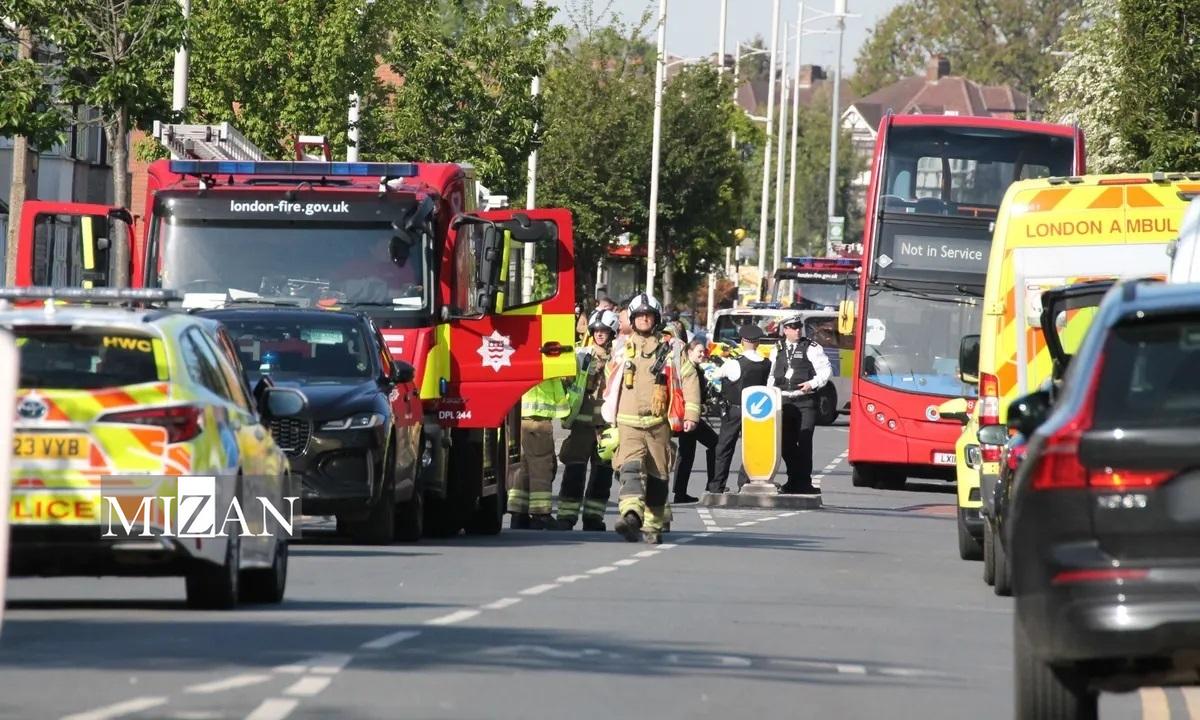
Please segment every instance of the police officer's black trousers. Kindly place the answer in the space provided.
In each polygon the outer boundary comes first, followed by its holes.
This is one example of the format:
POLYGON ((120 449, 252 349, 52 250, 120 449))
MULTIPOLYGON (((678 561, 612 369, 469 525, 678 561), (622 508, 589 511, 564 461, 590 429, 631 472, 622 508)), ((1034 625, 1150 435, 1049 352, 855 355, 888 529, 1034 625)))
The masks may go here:
POLYGON ((678 436, 678 452, 673 489, 675 496, 687 495, 688 485, 694 462, 697 444, 703 445, 706 449, 706 482, 711 482, 716 473, 716 448, 718 441, 718 434, 702 419, 697 424, 696 428, 692 432, 683 433, 678 436))
POLYGON ((786 466, 788 480, 783 489, 787 492, 800 492, 812 489, 813 441, 815 425, 815 404, 810 401, 802 403, 786 402, 782 405, 781 454, 786 466))
POLYGON ((708 492, 715 493, 720 493, 725 491, 741 428, 740 408, 732 409, 722 420, 721 427, 717 439, 715 455, 715 472, 709 478, 707 488, 708 492))

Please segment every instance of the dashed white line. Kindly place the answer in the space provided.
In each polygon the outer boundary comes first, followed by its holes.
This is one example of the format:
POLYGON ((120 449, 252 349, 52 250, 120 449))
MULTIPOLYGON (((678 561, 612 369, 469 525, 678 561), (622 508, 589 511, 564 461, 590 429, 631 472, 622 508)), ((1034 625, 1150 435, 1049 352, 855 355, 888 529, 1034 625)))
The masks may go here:
POLYGON ((284 720, 299 704, 299 700, 278 698, 272 698, 264 701, 253 711, 247 716, 245 720, 284 720))
POLYGON ((613 565, 620 567, 627 567, 638 563, 641 560, 637 558, 628 558, 614 561, 613 565))
POLYGON ((661 551, 653 550, 648 550, 636 553, 633 557, 638 558, 648 558, 657 555, 661 551))
POLYGON ((677 547, 677 544, 666 543, 659 545, 659 550, 667 550, 672 549, 677 547))
POLYGON ((309 672, 321 674, 335 674, 340 671, 351 661, 352 657, 350 654, 331 654, 333 653, 315 657, 308 664, 309 672))
POLYGON ((293 696, 306 697, 311 697, 317 695, 329 686, 332 681, 332 677, 305 676, 284 690, 284 694, 293 696))
POLYGON ((737 524, 738 527, 746 527, 751 526, 757 524, 757 520, 753 521, 745 521, 737 524))
POLYGON ((529 596, 539 595, 559 587, 559 585, 551 583, 552 584, 543 584, 535 586, 519 591, 519 594, 529 596))
POLYGON ((117 703, 104 707, 66 716, 62 720, 106 720, 150 709, 167 703, 168 697, 139 697, 117 703))
POLYGON ((404 642, 420 635, 419 631, 399 631, 364 643, 360 645, 360 649, 369 650, 379 650, 388 648, 399 643, 404 642))
POLYGON ((276 666, 272 672, 283 674, 303 674, 307 669, 304 665, 292 664, 276 666))
POLYGON ((781 516, 767 516, 769 517, 762 518, 761 522, 768 522, 777 520, 781 516))
POLYGON ((694 536, 694 537, 699 538, 705 538, 711 536, 711 532, 703 532, 705 533, 700 533, 694 536))
POLYGON ((272 678, 268 675, 240 674, 223 679, 206 683, 197 684, 184 688, 185 693, 198 694, 208 694, 245 687, 261 683, 272 678))
POLYGON ((480 614, 479 610, 470 609, 472 610, 461 610, 428 620, 423 624, 433 626, 443 626, 450 625, 474 618, 480 614))
POLYGON ((561 576, 555 580, 560 583, 572 583, 581 580, 585 580, 590 578, 590 575, 582 574, 584 575, 573 575, 561 576))
POLYGON ((677 539, 676 542, 679 544, 684 544, 692 542, 696 539, 695 536, 685 536, 677 539))
POLYGON ((601 566, 587 571, 588 574, 593 575, 601 575, 613 572, 617 570, 618 568, 614 566, 601 566))
POLYGON ((800 514, 796 511, 791 511, 789 512, 783 513, 783 514, 779 516, 782 518, 786 518, 796 516, 794 515, 800 514))
POLYGON ((867 673, 865 666, 854 664, 836 664, 837 672, 844 674, 866 675, 867 673))
POLYGON ((493 610, 500 610, 517 604, 521 602, 523 598, 511 597, 506 597, 482 606, 482 609, 493 610))

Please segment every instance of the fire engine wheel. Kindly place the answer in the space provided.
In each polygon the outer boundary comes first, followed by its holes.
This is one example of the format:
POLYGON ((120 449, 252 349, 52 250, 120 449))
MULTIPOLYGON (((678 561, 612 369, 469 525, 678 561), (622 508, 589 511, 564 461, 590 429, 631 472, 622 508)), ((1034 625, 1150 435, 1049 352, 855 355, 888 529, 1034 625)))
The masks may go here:
POLYGON ((430 496, 424 499, 424 532, 426 536, 436 538, 444 538, 456 536, 462 530, 463 524, 459 506, 450 499, 430 496))
POLYGON ((424 520, 425 508, 423 494, 419 487, 414 487, 412 497, 407 501, 401 503, 397 506, 395 524, 395 539, 404 542, 416 542, 421 538, 424 532, 424 520))
POLYGON ((466 528, 468 534, 479 535, 496 535, 501 532, 505 508, 503 493, 499 489, 495 495, 481 498, 466 528))

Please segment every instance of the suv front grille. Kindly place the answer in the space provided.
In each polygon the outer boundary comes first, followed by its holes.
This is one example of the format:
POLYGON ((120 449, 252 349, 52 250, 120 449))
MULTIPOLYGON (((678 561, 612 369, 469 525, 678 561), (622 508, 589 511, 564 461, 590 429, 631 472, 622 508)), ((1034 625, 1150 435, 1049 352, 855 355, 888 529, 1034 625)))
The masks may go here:
POLYGON ((308 443, 311 433, 311 426, 308 421, 292 418, 272 420, 269 425, 271 433, 277 445, 289 455, 293 456, 302 454, 308 443))

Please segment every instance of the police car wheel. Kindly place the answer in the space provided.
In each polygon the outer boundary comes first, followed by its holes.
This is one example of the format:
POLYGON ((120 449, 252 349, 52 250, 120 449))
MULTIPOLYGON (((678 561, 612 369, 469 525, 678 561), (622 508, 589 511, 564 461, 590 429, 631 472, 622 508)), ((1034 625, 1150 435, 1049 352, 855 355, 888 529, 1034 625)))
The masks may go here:
POLYGON ((1006 550, 999 536, 993 536, 993 547, 994 581, 993 590, 997 596, 1007 597, 1012 595, 1012 583, 1011 568, 1007 558, 1006 550))
POLYGON ((246 570, 241 573, 240 584, 240 600, 251 603, 276 604, 282 602, 286 587, 289 550, 287 538, 279 537, 276 542, 271 567, 246 570))
POLYGON ((967 526, 964 511, 960 508, 957 513, 957 534, 959 554, 961 559, 966 560, 978 561, 983 559, 983 550, 982 543, 971 532, 967 526))
POLYGON ((190 607, 200 609, 233 609, 239 600, 240 535, 233 533, 227 538, 225 560, 218 565, 202 561, 198 561, 196 566, 189 571, 185 580, 187 603, 190 607))
POLYGON ((983 580, 987 585, 992 586, 995 584, 995 541, 994 534, 991 528, 990 522, 985 521, 983 533, 983 580))

